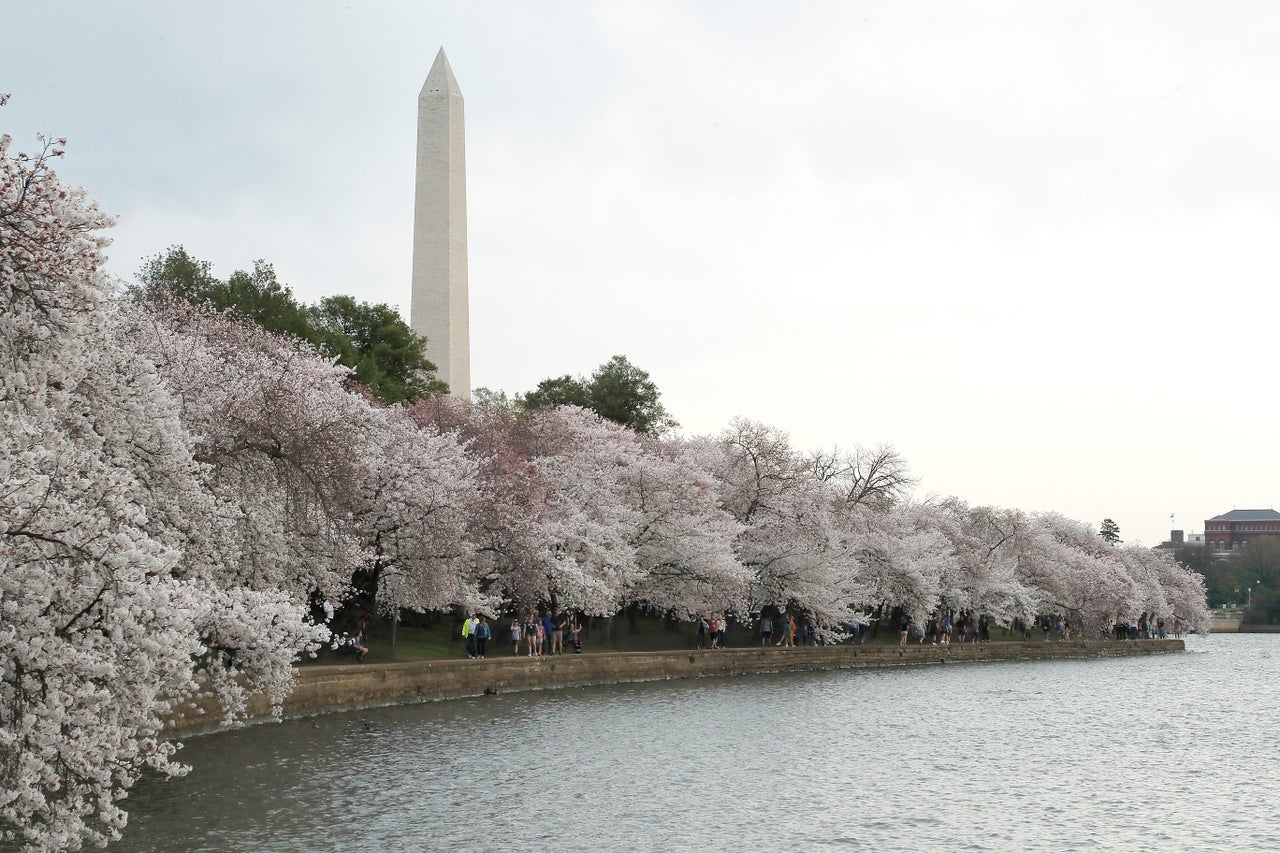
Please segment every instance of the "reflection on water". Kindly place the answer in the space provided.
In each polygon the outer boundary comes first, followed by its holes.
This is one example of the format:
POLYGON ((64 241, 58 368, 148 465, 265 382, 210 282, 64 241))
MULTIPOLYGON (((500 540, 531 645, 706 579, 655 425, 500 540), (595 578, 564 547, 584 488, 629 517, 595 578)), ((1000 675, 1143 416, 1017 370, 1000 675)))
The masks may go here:
POLYGON ((186 780, 144 780, 125 804, 132 816, 121 851, 221 851, 539 849, 715 850, 745 849, 1010 850, 1280 850, 1280 827, 1274 825, 1280 728, 1280 636, 1221 635, 1188 639, 1188 653, 1137 659, 975 664, 883 671, 787 674, 502 695, 316 718, 189 740, 181 756, 196 768, 186 780))

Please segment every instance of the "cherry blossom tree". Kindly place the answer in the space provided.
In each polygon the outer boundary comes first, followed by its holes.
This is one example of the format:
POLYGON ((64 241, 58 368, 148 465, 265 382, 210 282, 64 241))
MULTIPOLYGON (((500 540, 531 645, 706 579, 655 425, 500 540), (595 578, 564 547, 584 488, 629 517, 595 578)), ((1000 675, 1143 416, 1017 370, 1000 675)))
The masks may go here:
POLYGON ((819 625, 844 624, 854 613, 855 604, 866 600, 871 592, 861 577, 863 567, 859 555, 864 552, 842 519, 848 505, 815 474, 809 461, 791 448, 788 437, 776 428, 739 418, 718 439, 724 458, 719 473, 722 505, 744 529, 737 542, 738 556, 752 573, 751 610, 768 606, 801 608, 819 625))
POLYGON ((584 409, 568 406, 530 412, 524 423, 526 448, 539 481, 543 505, 537 525, 549 547, 547 598, 596 615, 610 615, 624 604, 638 604, 687 616, 704 609, 731 610, 745 602, 747 572, 734 554, 734 541, 741 528, 719 505, 717 486, 699 446, 641 435, 584 409))
POLYGON ((636 463, 622 470, 628 499, 638 514, 638 523, 630 538, 642 576, 626 594, 629 600, 661 611, 691 617, 699 612, 741 610, 746 604, 751 574, 738 559, 733 546, 743 529, 719 504, 718 492, 705 444, 638 437, 636 463))
POLYGON ((153 302, 136 309, 143 317, 136 335, 164 372, 166 382, 183 401, 183 422, 198 438, 197 457, 208 464, 210 490, 216 495, 230 540, 219 561, 218 583, 242 583, 256 590, 283 590, 301 604, 317 594, 341 599, 363 593, 378 601, 384 611, 444 609, 453 605, 491 608, 494 602, 481 593, 468 526, 476 499, 475 468, 453 434, 416 421, 408 409, 385 406, 348 385, 347 372, 303 342, 274 335, 236 317, 178 301, 153 302))
POLYGON ((370 565, 379 599, 386 609, 443 610, 455 604, 492 611, 498 601, 482 592, 469 525, 479 498, 475 481, 476 465, 466 456, 455 435, 418 425, 403 409, 395 408, 383 411, 368 436, 375 439, 376 464, 370 466, 360 505, 355 508, 354 530, 372 549, 374 557, 370 565))
POLYGON ((887 612, 897 606, 918 626, 941 605, 944 579, 956 575, 958 566, 950 542, 922 506, 902 505, 879 511, 870 511, 864 508, 856 514, 857 545, 864 567, 861 576, 868 588, 867 599, 887 612))
POLYGON ((182 423, 194 439, 194 457, 207 467, 207 487, 214 496, 223 537, 215 561, 216 583, 286 591, 303 601, 315 589, 339 596, 349 588, 353 573, 365 563, 367 555, 348 521, 360 498, 369 460, 376 455, 371 438, 379 421, 368 401, 342 387, 347 372, 299 341, 282 338, 238 318, 177 301, 136 307, 135 342, 156 363, 166 387, 180 402, 182 423))
POLYGON ((316 639, 296 606, 244 596, 243 617, 228 616, 225 598, 238 593, 190 581, 188 575, 210 569, 218 538, 201 465, 180 422, 180 407, 163 386, 160 374, 127 336, 102 269, 104 239, 98 233, 112 223, 81 190, 62 185, 50 166, 60 141, 32 156, 10 153, 11 139, 0 136, 0 440, 0 529, 5 547, 0 550, 0 835, 32 849, 72 849, 118 837, 127 815, 117 804, 144 768, 175 776, 187 769, 172 759, 179 745, 160 738, 164 720, 180 702, 207 687, 192 665, 232 651, 214 639, 214 622, 241 630, 237 669, 246 679, 238 690, 264 689, 277 700, 293 678, 287 662, 316 639))
POLYGON ((643 517, 629 497, 625 470, 637 463, 639 454, 635 434, 578 407, 565 406, 538 412, 528 422, 529 449, 545 495, 545 510, 540 522, 542 533, 551 547, 546 572, 546 597, 559 604, 594 615, 610 615, 622 606, 632 585, 643 575, 631 540, 643 517))
MULTIPOLYGON (((159 712, 194 688, 188 657, 200 649, 191 621, 192 602, 169 573, 180 555, 148 534, 138 472, 125 465, 111 437, 132 432, 128 422, 142 414, 161 414, 157 432, 176 423, 149 381, 117 382, 122 370, 111 370, 106 382, 116 382, 122 406, 103 405, 105 394, 96 393, 94 371, 123 356, 109 335, 109 287, 100 270, 103 239, 95 233, 112 223, 81 191, 61 185, 48 162, 62 152, 48 144, 39 155, 10 155, 10 136, 0 137, 0 441, 0 528, 4 535, 0 558, 0 832, 33 848, 79 847, 82 842, 117 837, 126 817, 115 804, 145 765, 167 773, 180 773, 172 746, 159 740, 159 712)), ((160 438, 156 445, 159 469, 187 467, 180 443, 160 438)))
POLYGON ((529 608, 549 596, 547 581, 555 547, 541 525, 547 515, 546 490, 530 452, 527 425, 512 406, 474 405, 451 397, 440 397, 416 403, 406 413, 418 426, 454 436, 474 466, 475 495, 470 504, 467 536, 474 550, 475 569, 481 593, 501 600, 506 605, 529 608))
POLYGON ((1140 591, 1119 557, 1117 550, 1097 537, 1089 525, 1052 513, 1035 515, 1041 533, 1027 549, 1021 568, 1024 576, 1040 591, 1044 608, 1062 614, 1087 638, 1103 636, 1118 615, 1137 611, 1141 601, 1140 591))
POLYGON ((848 506, 867 505, 883 509, 891 507, 905 498, 917 481, 911 476, 906 461, 896 449, 886 443, 872 447, 856 446, 851 450, 833 449, 829 451, 817 451, 809 454, 809 463, 813 476, 832 487, 840 500, 848 506))
POLYGON ((1152 617, 1166 617, 1184 630, 1207 631, 1210 627, 1210 614, 1208 608, 1203 576, 1179 565, 1170 552, 1136 546, 1126 546, 1121 551, 1121 556, 1142 597, 1141 609, 1152 617))
POLYGON ((475 406, 451 399, 434 399, 417 404, 410 412, 417 423, 457 435, 476 465, 479 497, 473 505, 470 536, 486 587, 506 605, 531 606, 543 601, 608 616, 626 603, 686 614, 705 608, 726 609, 744 601, 745 571, 732 550, 738 527, 718 505, 717 485, 701 453, 705 445, 647 437, 576 407, 533 410, 521 415, 506 407, 475 406))
POLYGON ((1019 570, 1024 553, 1040 530, 1027 515, 1019 510, 988 506, 972 507, 956 498, 947 498, 931 508, 932 521, 948 539, 955 556, 956 571, 944 577, 941 597, 944 610, 973 610, 1006 622, 1019 617, 1030 621, 1041 608, 1041 597, 1037 591, 1025 583, 1019 570))

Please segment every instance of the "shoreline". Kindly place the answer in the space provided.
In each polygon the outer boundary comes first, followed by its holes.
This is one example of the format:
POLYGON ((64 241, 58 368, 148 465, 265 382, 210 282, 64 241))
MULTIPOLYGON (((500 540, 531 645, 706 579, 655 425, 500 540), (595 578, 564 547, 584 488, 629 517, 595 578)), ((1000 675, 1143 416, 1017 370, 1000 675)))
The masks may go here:
MULTIPOLYGON (((472 697, 497 693, 649 681, 790 672, 934 665, 956 663, 1121 657, 1183 652, 1186 644, 1180 639, 1158 640, 1130 640, 1004 641, 943 646, 914 644, 777 647, 571 654, 533 658, 509 655, 482 660, 460 659, 367 664, 316 665, 295 669, 295 688, 284 704, 284 720, 370 708, 472 697)), ((254 696, 249 703, 247 720, 235 726, 222 725, 219 711, 205 700, 196 702, 199 709, 170 719, 163 730, 166 737, 208 734, 274 721, 264 697, 254 696)))

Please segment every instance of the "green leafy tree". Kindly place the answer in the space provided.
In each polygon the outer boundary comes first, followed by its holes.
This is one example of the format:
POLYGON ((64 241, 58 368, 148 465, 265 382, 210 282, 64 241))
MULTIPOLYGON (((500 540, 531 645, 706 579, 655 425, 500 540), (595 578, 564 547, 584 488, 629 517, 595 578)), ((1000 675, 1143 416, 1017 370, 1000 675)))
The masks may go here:
POLYGON ((529 410, 569 405, 591 408, 590 392, 581 378, 565 375, 543 380, 534 390, 523 395, 517 395, 517 400, 524 408, 529 410))
POLYGON ((312 307, 308 311, 314 331, 313 341, 324 351, 338 358, 339 362, 353 368, 357 380, 367 386, 382 400, 392 403, 448 394, 448 386, 435 375, 436 368, 425 356, 426 339, 414 333, 395 310, 388 305, 359 302, 348 296, 331 296, 312 307))
POLYGON ((527 410, 565 405, 574 405, 592 410, 602 417, 647 435, 660 435, 678 425, 661 404, 660 393, 647 372, 630 363, 624 356, 616 355, 596 370, 589 379, 567 375, 543 380, 533 391, 517 396, 517 401, 527 410))
POLYGON ((1280 588, 1280 537, 1265 535, 1250 539, 1247 545, 1234 553, 1232 561, 1241 579, 1245 580, 1247 585, 1256 587, 1260 585, 1272 589, 1280 588))
POLYGON ((250 319, 268 331, 291 336, 316 344, 316 331, 309 320, 307 308, 295 299, 290 288, 278 281, 273 265, 261 260, 255 260, 251 272, 237 270, 227 279, 220 304, 215 302, 216 307, 235 311, 250 319))
POLYGON ((1212 609, 1241 602, 1240 594, 1236 591, 1241 588, 1238 574, 1232 561, 1220 558, 1218 553, 1207 547, 1194 545, 1185 545, 1175 551, 1174 558, 1182 566, 1201 575, 1204 579, 1208 604, 1212 609))
POLYGON ((1102 522, 1098 535, 1107 543, 1113 545, 1119 544, 1123 541, 1120 537, 1120 532, 1118 524, 1110 518, 1106 518, 1102 522))
POLYGON ((594 372, 588 385, 590 408, 606 419, 625 425, 642 434, 660 435, 678 425, 661 404, 659 391, 647 372, 631 364, 624 356, 616 355, 594 372))
POLYGON ((360 302, 348 296, 332 296, 311 307, 296 301, 290 288, 279 281, 271 264, 256 260, 251 271, 237 270, 225 282, 212 274, 210 263, 193 258, 182 246, 175 246, 145 262, 130 293, 134 298, 146 301, 177 297, 196 304, 208 304, 221 311, 232 311, 275 333, 289 335, 308 342, 353 371, 354 379, 368 387, 375 396, 387 403, 404 402, 448 393, 448 386, 436 376, 436 366, 425 357, 425 339, 415 334, 394 309, 387 305, 360 302))
POLYGON ((1280 538, 1266 535, 1249 540, 1248 545, 1239 550, 1226 553, 1216 552, 1204 547, 1184 547, 1175 552, 1175 559, 1183 566, 1199 573, 1204 577, 1208 604, 1211 608, 1226 606, 1247 606, 1245 621, 1254 624, 1280 624, 1280 538))
POLYGON ((196 304, 208 304, 221 311, 232 311, 249 319, 271 332, 288 335, 315 343, 315 332, 308 318, 306 308, 297 302, 289 288, 278 281, 273 266, 261 260, 255 261, 252 272, 237 270, 225 282, 212 275, 210 263, 195 259, 181 246, 172 246, 168 251, 145 262, 138 276, 138 284, 130 290, 135 299, 153 300, 167 296, 175 296, 196 304))
POLYGON ((1252 600, 1244 615, 1244 622, 1248 624, 1255 624, 1273 625, 1280 624, 1280 597, 1275 590, 1263 588, 1262 589, 1254 588, 1252 600))
POLYGON ((1264 535, 1249 540, 1247 545, 1234 553, 1231 562, 1238 588, 1244 591, 1246 596, 1251 593, 1252 600, 1245 615, 1245 621, 1254 624, 1280 624, 1280 597, 1277 593, 1280 588, 1280 537, 1264 535))
POLYGON ((503 390, 494 391, 486 387, 480 387, 473 390, 473 403, 477 408, 490 413, 497 414, 516 415, 519 411, 519 404, 508 396, 503 390))
POLYGON ((212 273, 210 263, 191 257, 182 246, 171 246, 164 254, 158 255, 145 261, 137 276, 137 282, 127 289, 133 297, 141 301, 154 301, 170 296, 175 296, 193 303, 214 302, 214 293, 224 286, 212 273))

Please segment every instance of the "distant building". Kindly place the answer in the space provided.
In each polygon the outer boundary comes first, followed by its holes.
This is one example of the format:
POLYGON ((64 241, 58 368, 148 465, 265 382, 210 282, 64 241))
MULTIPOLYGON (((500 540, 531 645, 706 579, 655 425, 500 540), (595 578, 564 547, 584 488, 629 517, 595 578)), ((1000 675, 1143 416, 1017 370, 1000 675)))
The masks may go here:
POLYGON ((1182 530, 1176 529, 1171 531, 1169 540, 1166 541, 1155 547, 1161 550, 1174 550, 1184 547, 1204 547, 1206 543, 1205 534, 1195 532, 1188 534, 1182 530))
POLYGON ((1250 509, 1246 510, 1233 510, 1205 521, 1205 537, 1208 548, 1216 551, 1231 552, 1245 548, 1250 540, 1262 535, 1270 535, 1280 537, 1280 513, 1272 509, 1250 509))

